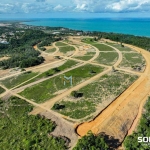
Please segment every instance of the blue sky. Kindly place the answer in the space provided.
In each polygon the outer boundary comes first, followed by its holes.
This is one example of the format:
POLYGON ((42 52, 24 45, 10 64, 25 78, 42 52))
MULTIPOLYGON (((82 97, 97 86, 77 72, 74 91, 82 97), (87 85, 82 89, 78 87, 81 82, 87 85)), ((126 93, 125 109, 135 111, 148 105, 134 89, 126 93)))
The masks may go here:
POLYGON ((19 0, 21 1, 15 0, 1 0, 0 5, 0 18, 53 18, 73 18, 71 17, 80 18, 84 18, 103 17, 120 17, 118 18, 125 17, 150 17, 150 0, 19 0))

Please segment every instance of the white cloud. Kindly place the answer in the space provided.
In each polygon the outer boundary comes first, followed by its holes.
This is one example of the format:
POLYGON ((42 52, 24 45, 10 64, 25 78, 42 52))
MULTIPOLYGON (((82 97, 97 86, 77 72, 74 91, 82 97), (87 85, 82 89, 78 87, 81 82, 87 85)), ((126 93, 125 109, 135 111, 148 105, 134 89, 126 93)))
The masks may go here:
POLYGON ((123 12, 138 11, 143 9, 143 10, 145 9, 144 5, 146 4, 150 4, 150 0, 142 0, 144 1, 138 0, 121 0, 116 2, 115 2, 106 6, 106 8, 108 11, 123 12))
POLYGON ((60 4, 55 7, 54 8, 55 11, 62 11, 64 9, 63 6, 61 6, 60 4))
POLYGON ((29 3, 24 3, 21 8, 22 8, 22 9, 25 13, 29 13, 29 6, 30 8, 29 3))
POLYGON ((112 1, 108 0, 82 0, 84 1, 79 0, 75 0, 74 2, 76 6, 75 10, 81 11, 96 12, 127 12, 138 11, 142 11, 142 10, 144 11, 145 9, 148 10, 146 6, 149 6, 149 11, 150 9, 150 0, 110 0, 112 1))
POLYGON ((0 13, 28 13, 47 12, 53 12, 51 11, 58 12, 56 11, 61 12, 59 11, 66 12, 90 12, 103 13, 107 12, 111 13, 116 12, 150 12, 150 0, 69 0, 65 1, 59 0, 23 0, 19 1, 15 0, 6 0, 2 2, 0 2, 0 13))
POLYGON ((14 9, 14 6, 10 4, 0 4, 0 13, 8 13, 6 12, 10 11, 14 9))
POLYGON ((80 4, 82 5, 77 5, 75 9, 80 11, 84 11, 88 10, 88 6, 85 4, 80 4))

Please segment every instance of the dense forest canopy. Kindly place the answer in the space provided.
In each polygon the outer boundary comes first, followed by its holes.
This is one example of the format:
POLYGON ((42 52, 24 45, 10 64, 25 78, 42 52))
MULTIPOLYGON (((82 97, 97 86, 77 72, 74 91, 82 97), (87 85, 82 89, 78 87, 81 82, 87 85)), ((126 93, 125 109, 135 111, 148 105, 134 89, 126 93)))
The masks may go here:
POLYGON ((90 132, 85 136, 84 136, 80 139, 79 139, 77 144, 75 148, 72 150, 108 150, 109 148, 109 147, 106 143, 103 136, 100 135, 96 136, 91 132, 90 132))
POLYGON ((4 101, 0 100, 0 150, 57 150, 64 150, 68 149, 68 142, 67 144, 63 137, 56 137, 51 135, 51 132, 55 129, 56 125, 55 122, 53 122, 39 115, 35 116, 31 115, 29 115, 29 113, 33 108, 30 104, 23 100, 16 97, 12 97, 4 101))
POLYGON ((7 37, 7 33, 12 32, 11 28, 7 28, 2 31, 2 29, 4 28, 0 29, 0 33, 4 34, 5 33, 6 38, 9 43, 10 44, 0 44, 0 56, 9 56, 10 58, 6 60, 0 61, 0 67, 4 69, 16 67, 19 67, 23 68, 33 66, 40 64, 44 61, 44 58, 40 56, 40 52, 37 51, 33 49, 33 46, 41 42, 41 41, 45 41, 44 44, 49 45, 53 42, 61 39, 59 38, 53 37, 55 36, 51 34, 47 34, 40 30, 37 30, 27 29, 22 32, 13 32, 13 36, 9 37, 8 35, 7 37), (5 30, 9 32, 6 33, 4 32, 5 30))

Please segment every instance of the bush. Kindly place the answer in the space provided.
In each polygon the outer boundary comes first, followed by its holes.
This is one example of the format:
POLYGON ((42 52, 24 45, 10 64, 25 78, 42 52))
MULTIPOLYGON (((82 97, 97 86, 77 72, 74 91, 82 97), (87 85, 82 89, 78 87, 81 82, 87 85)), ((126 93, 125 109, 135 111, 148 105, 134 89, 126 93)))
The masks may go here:
POLYGON ((72 91, 71 94, 71 96, 75 97, 73 98, 78 98, 83 96, 83 93, 79 93, 76 91, 72 91))
POLYGON ((53 109, 56 110, 62 109, 66 107, 63 105, 58 104, 54 104, 53 109))
POLYGON ((95 136, 93 133, 89 132, 88 135, 84 136, 80 139, 79 140, 76 146, 73 150, 107 150, 109 149, 107 144, 106 143, 104 139, 101 135, 95 136))

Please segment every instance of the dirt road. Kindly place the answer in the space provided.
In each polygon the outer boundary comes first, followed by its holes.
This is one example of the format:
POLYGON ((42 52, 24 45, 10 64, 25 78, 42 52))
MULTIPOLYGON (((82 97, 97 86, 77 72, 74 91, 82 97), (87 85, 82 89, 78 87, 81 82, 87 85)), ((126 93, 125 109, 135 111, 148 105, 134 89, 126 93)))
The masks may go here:
POLYGON ((139 79, 135 82, 120 96, 110 105, 98 116, 92 121, 90 122, 86 122, 78 126, 77 131, 77 133, 81 136, 86 135, 87 131, 91 130, 96 134, 103 132, 120 140, 120 142, 123 140, 127 133, 130 128, 131 128, 130 132, 134 130, 135 126, 133 122, 136 121, 136 117, 138 117, 138 112, 141 112, 142 107, 140 106, 141 102, 141 101, 145 101, 150 91, 150 76, 149 78, 150 70, 150 53, 140 48, 126 44, 126 46, 127 46, 134 49, 139 52, 143 55, 146 61, 146 68, 144 72, 139 79))
MULTIPOLYGON (((93 77, 83 82, 78 85, 75 86, 59 95, 49 100, 42 104, 41 105, 41 106, 47 108, 48 110, 48 108, 50 109, 54 104, 56 102, 60 100, 68 95, 73 91, 75 91, 91 83, 99 78, 110 71, 112 69, 110 68, 106 70, 101 73, 100 73, 93 77)), ((34 112, 32 113, 37 114, 41 112, 41 109, 37 108, 32 111, 34 112)))
MULTIPOLYGON (((133 120, 136 120, 136 117, 138 113, 138 110, 140 107, 141 102, 146 96, 150 91, 149 89, 150 85, 150 77, 149 79, 148 75, 150 72, 150 53, 138 48, 134 47, 138 52, 142 52, 142 53, 146 60, 147 64, 147 66, 144 73, 136 73, 142 76, 134 83, 119 97, 113 102, 94 120, 93 121, 84 123, 78 126, 77 130, 78 134, 82 136, 86 134, 88 130, 92 130, 95 133, 104 132, 108 134, 113 136, 121 141, 122 140, 123 140, 127 132, 130 128, 133 123, 133 120)), ((113 66, 108 66, 91 62, 92 61, 96 58, 97 58, 100 52, 95 47, 96 51, 96 55, 91 60, 87 61, 80 60, 73 58, 64 56, 60 56, 63 58, 68 60, 68 59, 77 61, 83 63, 75 67, 70 68, 71 70, 79 67, 88 63, 91 64, 105 67, 108 69, 78 85, 66 91, 52 99, 42 104, 38 104, 23 97, 15 93, 19 92, 25 88, 41 82, 45 80, 41 80, 30 84, 25 87, 22 87, 13 91, 10 91, 11 94, 15 96, 19 97, 25 100, 35 106, 36 106, 34 110, 30 113, 33 114, 38 114, 44 112, 42 111, 47 111, 52 114, 57 116, 63 123, 62 115, 59 114, 50 110, 50 109, 54 104, 56 102, 60 100, 70 94, 72 91, 77 90, 91 83, 110 71, 111 71, 112 67, 113 66)), ((120 69, 116 67, 121 63, 122 59, 122 53, 117 49, 112 46, 109 46, 116 50, 119 56, 117 62, 113 65, 119 70, 121 70, 137 74, 133 71, 131 71, 124 69, 120 69)), ((53 53, 53 56, 55 56, 55 53, 53 53)), ((106 45, 108 44, 102 43, 106 45)), ((56 48, 55 43, 54 46, 56 48)), ((58 49, 55 50, 58 51, 58 49)), ((131 45, 126 45, 129 46, 131 45)))
MULTIPOLYGON (((89 84, 98 79, 105 74, 111 71, 112 69, 112 67, 110 66, 103 65, 95 63, 92 63, 91 60, 94 60, 92 59, 88 61, 86 61, 80 60, 80 62, 83 62, 85 64, 89 63, 90 64, 97 65, 105 67, 109 68, 108 69, 91 78, 76 86, 75 86, 72 88, 53 98, 49 100, 42 104, 41 103, 42 107, 51 108, 54 104, 55 103, 68 95, 73 91, 75 91, 89 84)), ((117 67, 120 63, 122 60, 122 53, 117 49, 113 47, 106 44, 104 45, 106 45, 113 48, 114 49, 115 49, 119 56, 117 62, 113 65, 117 67)), ((33 110, 33 113, 36 114, 40 113, 42 110, 39 108, 37 108, 33 110)), ((70 57, 63 57, 63 58, 75 60, 79 60, 78 59, 75 59, 70 57)), ((99 57, 97 55, 100 53, 98 52, 97 52, 95 56, 93 57, 95 58, 99 57)), ((96 51, 98 51, 100 50, 96 49, 96 51)))

